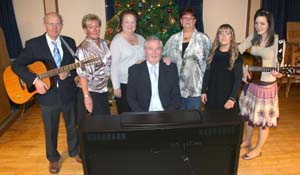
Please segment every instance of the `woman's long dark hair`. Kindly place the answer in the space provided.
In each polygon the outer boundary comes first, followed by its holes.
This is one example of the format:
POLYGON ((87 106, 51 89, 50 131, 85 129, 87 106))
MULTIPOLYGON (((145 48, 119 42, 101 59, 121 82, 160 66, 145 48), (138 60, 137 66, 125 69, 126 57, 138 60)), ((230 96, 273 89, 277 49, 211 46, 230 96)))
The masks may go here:
MULTIPOLYGON (((274 44, 274 34, 275 36, 274 27, 274 20, 273 15, 269 12, 263 9, 259 9, 255 14, 254 19, 254 25, 255 23, 256 18, 262 16, 266 17, 268 24, 267 38, 268 40, 265 47, 269 47, 274 44)), ((261 41, 262 40, 261 35, 258 34, 255 28, 255 24, 254 26, 254 32, 253 39, 251 41, 252 45, 260 45, 261 41)))

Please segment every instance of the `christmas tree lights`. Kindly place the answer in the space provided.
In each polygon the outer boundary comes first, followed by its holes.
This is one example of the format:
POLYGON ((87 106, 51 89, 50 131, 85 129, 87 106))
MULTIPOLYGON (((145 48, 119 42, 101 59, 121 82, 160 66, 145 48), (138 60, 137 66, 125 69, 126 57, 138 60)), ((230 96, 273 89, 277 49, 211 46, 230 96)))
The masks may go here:
POLYGON ((119 20, 119 16, 122 10, 129 9, 134 9, 138 13, 139 17, 137 26, 136 33, 140 34, 145 38, 150 35, 155 35, 161 39, 165 43, 171 35, 180 31, 180 26, 178 18, 179 18, 178 9, 177 5, 171 0, 114 0, 115 15, 107 22, 105 36, 106 42, 110 43, 115 34, 120 31, 119 20))

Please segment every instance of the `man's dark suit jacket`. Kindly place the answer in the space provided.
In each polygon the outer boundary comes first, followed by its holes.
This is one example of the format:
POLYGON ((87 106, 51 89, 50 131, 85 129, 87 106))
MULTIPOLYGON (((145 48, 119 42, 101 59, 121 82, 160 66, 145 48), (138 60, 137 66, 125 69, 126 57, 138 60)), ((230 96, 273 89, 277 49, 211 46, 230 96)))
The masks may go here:
MULTIPOLYGON (((28 65, 37 61, 41 61, 45 63, 49 70, 57 68, 56 64, 52 56, 51 51, 47 43, 46 36, 45 34, 37 37, 29 40, 25 42, 25 47, 17 58, 14 62, 12 66, 12 70, 24 81, 25 81, 28 87, 35 86, 32 84, 36 77, 36 75, 27 69, 27 65, 28 65)), ((46 94, 42 95, 38 94, 37 97, 38 100, 41 105, 53 105, 58 103, 57 98, 61 98, 61 103, 68 103, 73 100, 75 100, 76 92, 77 88, 74 81, 74 77, 76 76, 76 70, 71 70, 69 76, 64 80, 59 79, 58 75, 53 77, 53 82, 51 87, 46 94), (58 81, 59 83, 59 88, 56 87, 56 83, 54 83, 58 81)), ((66 46, 62 43, 63 55, 61 65, 62 66, 74 63, 74 59, 68 50, 66 46)), ((75 41, 71 38, 64 36, 60 36, 63 37, 70 47, 75 51, 76 47, 75 41)))
MULTIPOLYGON (((135 112, 143 112, 148 111, 150 105, 151 95, 151 82, 149 73, 146 61, 145 61, 140 64, 135 64, 129 68, 129 74, 127 88, 127 100, 131 108, 135 112)), ((179 79, 178 75, 177 66, 173 63, 168 66, 162 61, 160 61, 159 68, 159 73, 158 88, 160 100, 163 107, 165 111, 170 111, 174 110, 179 109, 180 103, 180 98, 179 79)))

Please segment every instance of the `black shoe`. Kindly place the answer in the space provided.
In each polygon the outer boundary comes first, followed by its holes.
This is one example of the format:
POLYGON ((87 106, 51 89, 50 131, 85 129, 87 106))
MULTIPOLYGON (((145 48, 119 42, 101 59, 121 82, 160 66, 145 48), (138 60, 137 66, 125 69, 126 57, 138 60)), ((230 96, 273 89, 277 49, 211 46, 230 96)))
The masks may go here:
POLYGON ((59 173, 60 169, 60 166, 58 161, 54 161, 56 162, 50 162, 49 168, 49 172, 53 174, 55 174, 59 173))

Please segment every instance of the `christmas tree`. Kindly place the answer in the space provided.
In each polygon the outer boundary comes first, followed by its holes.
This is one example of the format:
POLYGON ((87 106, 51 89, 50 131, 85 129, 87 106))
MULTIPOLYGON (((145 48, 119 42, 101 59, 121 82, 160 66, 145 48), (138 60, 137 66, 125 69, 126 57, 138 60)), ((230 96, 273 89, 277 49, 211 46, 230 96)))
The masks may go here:
POLYGON ((139 16, 136 33, 140 34, 144 37, 151 35, 155 35, 161 39, 165 43, 171 35, 180 31, 180 27, 178 17, 178 8, 176 4, 171 0, 114 0, 114 4, 115 14, 107 23, 106 28, 105 38, 108 43, 110 43, 115 34, 120 31, 119 20, 119 16, 122 10, 127 9, 133 9, 137 12, 139 16))

